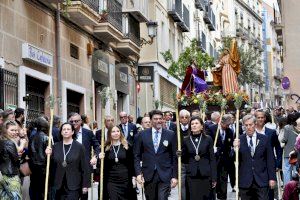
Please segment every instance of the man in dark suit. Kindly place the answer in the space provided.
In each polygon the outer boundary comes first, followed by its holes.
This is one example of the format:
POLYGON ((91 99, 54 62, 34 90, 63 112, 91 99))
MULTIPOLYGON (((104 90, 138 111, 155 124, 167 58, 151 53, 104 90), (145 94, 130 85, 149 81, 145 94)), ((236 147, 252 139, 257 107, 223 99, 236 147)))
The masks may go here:
POLYGON ((60 122, 60 117, 59 117, 55 115, 53 117, 53 123, 52 134, 53 142, 55 143, 60 141, 61 140, 60 131, 60 126, 61 120, 60 122))
POLYGON ((119 117, 121 122, 121 124, 119 124, 119 126, 128 143, 132 146, 133 146, 134 140, 134 138, 137 133, 137 128, 135 124, 131 123, 128 122, 128 116, 126 112, 123 111, 119 113, 119 117))
POLYGON ((176 156, 177 146, 176 135, 171 131, 162 128, 163 113, 158 110, 153 110, 150 114, 151 124, 152 122, 152 128, 141 131, 136 140, 134 144, 134 163, 135 171, 137 176, 137 180, 140 184, 144 184, 145 190, 145 195, 147 200, 167 200, 168 198, 170 187, 174 188, 177 184, 178 169, 177 162, 177 154, 176 156), (140 163, 142 160, 143 166, 141 167, 140 163))
MULTIPOLYGON (((220 123, 220 127, 219 134, 217 140, 216 146, 217 150, 215 154, 217 163, 217 195, 218 199, 223 200, 227 199, 227 184, 229 172, 231 166, 234 161, 233 158, 233 134, 229 126, 231 123, 231 116, 227 114, 225 114, 222 118, 220 123)), ((209 130, 215 132, 209 132, 209 135, 214 138, 216 137, 216 133, 218 126, 218 124, 214 124, 210 126, 209 130)))
POLYGON ((239 186, 240 190, 241 200, 249 200, 253 199, 262 200, 266 200, 269 198, 268 191, 269 188, 274 189, 276 182, 275 167, 274 156, 272 150, 271 145, 267 136, 260 134, 255 131, 255 127, 256 119, 253 115, 247 115, 243 117, 243 123, 245 127, 246 133, 240 136, 240 139, 235 140, 234 146, 239 147, 239 186))
MULTIPOLYGON (((184 137, 188 137, 190 133, 189 123, 190 121, 190 112, 184 109, 179 112, 180 131, 181 140, 182 142, 184 137)), ((187 193, 186 192, 186 164, 182 164, 181 171, 182 172, 181 175, 181 200, 185 200, 189 198, 186 198, 187 193)))
MULTIPOLYGON (((107 139, 107 135, 108 129, 114 126, 114 118, 112 116, 108 115, 109 116, 105 116, 104 122, 105 126, 104 132, 105 132, 104 138, 105 142, 107 139)), ((96 134, 96 137, 100 145, 101 141, 102 129, 99 130, 97 130, 95 136, 96 134)))
POLYGON ((211 114, 211 118, 210 122, 205 123, 205 132, 206 130, 207 134, 208 132, 214 141, 215 135, 214 135, 216 132, 217 128, 216 128, 217 126, 215 125, 218 125, 220 118, 220 112, 214 112, 211 114))
MULTIPOLYGON (((99 143, 92 131, 88 130, 89 129, 82 128, 82 121, 81 116, 77 113, 70 113, 69 115, 69 119, 68 121, 74 125, 75 131, 77 135, 77 139, 76 140, 84 146, 85 150, 85 158, 87 163, 90 167, 89 172, 89 184, 91 181, 92 166, 96 164, 98 156, 100 152, 99 143), (94 151, 94 155, 92 158, 91 153, 92 147, 94 151)), ((88 199, 88 195, 87 193, 81 195, 81 199, 84 200, 88 199)), ((92 185, 90 183, 89 187, 92 185)))
POLYGON ((166 129, 169 130, 174 131, 172 132, 176 133, 177 129, 175 122, 174 124, 172 120, 173 118, 172 112, 168 111, 166 112, 165 112, 164 116, 166 123, 166 129))
MULTIPOLYGON (((256 132, 267 136, 269 139, 270 145, 271 143, 272 152, 276 151, 276 156, 274 156, 275 160, 275 169, 277 170, 281 169, 281 167, 282 155, 283 151, 280 145, 276 131, 277 130, 270 129, 266 127, 265 128, 266 117, 266 113, 262 110, 258 110, 255 112, 256 122, 256 132)), ((272 200, 274 199, 274 190, 270 190, 269 193, 269 199, 272 200)))

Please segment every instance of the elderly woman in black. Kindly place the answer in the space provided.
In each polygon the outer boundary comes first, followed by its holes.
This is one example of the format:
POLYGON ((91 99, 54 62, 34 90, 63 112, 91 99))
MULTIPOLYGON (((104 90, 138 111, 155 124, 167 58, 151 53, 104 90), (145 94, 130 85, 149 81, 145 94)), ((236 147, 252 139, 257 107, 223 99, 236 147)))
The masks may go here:
MULTIPOLYGON (((22 200, 21 191, 21 181, 19 175, 19 169, 20 165, 19 158, 19 154, 16 145, 15 139, 17 135, 18 129, 17 123, 9 120, 4 123, 2 128, 2 132, 0 136, 0 173, 1 171, 0 178, 0 200, 22 200)), ((26 140, 21 138, 20 142, 20 146, 24 147, 26 140)))
POLYGON ((132 150, 118 126, 114 126, 108 130, 107 140, 105 144, 105 155, 100 153, 99 158, 101 159, 105 159, 104 164, 104 199, 117 200, 133 200, 137 199, 136 192, 133 188, 132 181, 134 174, 134 166, 133 155, 132 150))
POLYGON ((52 149, 47 146, 46 153, 52 155, 51 163, 53 173, 53 184, 55 191, 56 195, 55 200, 74 200, 80 198, 80 193, 88 193, 89 178, 88 167, 85 161, 84 152, 84 146, 75 140, 76 137, 74 127, 71 123, 67 122, 61 126, 60 133, 62 137, 62 141, 55 143, 52 149))
POLYGON ((190 128, 191 132, 190 136, 185 137, 183 141, 182 150, 182 155, 183 163, 187 164, 186 168, 187 178, 188 197, 190 197, 186 199, 193 200, 208 200, 209 198, 210 190, 216 186, 216 180, 217 176, 216 171, 217 170, 213 147, 213 142, 212 138, 204 133, 204 124, 201 118, 197 116, 193 116, 190 121, 190 128))

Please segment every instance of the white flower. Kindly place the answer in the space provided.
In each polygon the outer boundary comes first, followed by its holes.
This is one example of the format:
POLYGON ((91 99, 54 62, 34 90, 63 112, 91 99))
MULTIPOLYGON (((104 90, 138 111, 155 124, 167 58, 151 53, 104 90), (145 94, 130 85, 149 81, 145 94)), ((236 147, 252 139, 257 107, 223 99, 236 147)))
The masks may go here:
POLYGON ((163 144, 166 148, 168 146, 168 142, 169 141, 165 140, 164 139, 163 144))

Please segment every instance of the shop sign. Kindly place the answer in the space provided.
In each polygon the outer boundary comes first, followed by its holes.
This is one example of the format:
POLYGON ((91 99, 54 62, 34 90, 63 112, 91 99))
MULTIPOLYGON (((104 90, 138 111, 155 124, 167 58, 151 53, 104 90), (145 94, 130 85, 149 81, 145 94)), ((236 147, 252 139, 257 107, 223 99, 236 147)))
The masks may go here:
POLYGON ((153 66, 139 66, 138 69, 138 81, 141 82, 153 82, 153 78, 154 74, 153 66))
POLYGON ((23 59, 31 61, 47 67, 53 67, 53 55, 50 53, 44 50, 34 46, 28 43, 23 43, 22 46, 22 57, 23 59))

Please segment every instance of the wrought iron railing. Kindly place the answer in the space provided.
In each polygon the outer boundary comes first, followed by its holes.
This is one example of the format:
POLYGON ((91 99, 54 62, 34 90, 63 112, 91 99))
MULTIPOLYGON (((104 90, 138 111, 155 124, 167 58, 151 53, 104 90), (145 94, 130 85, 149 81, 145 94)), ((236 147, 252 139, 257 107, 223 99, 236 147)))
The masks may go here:
POLYGON ((140 27, 139 23, 135 18, 130 15, 129 14, 128 22, 129 27, 129 31, 128 35, 131 40, 136 44, 139 46, 140 46, 140 27))
POLYGON ((115 28, 121 32, 122 32, 122 5, 119 1, 115 0, 108 0, 107 3, 107 10, 108 14, 107 21, 108 22, 114 26, 115 28))
POLYGON ((183 20, 185 24, 189 29, 190 27, 190 21, 189 10, 185 7, 187 6, 183 5, 183 20))
POLYGON ((11 72, 4 69, 0 68, 0 108, 4 110, 7 105, 13 105, 17 106, 18 104, 18 77, 17 73, 11 72))
MULTIPOLYGON (((87 5, 91 8, 98 13, 99 11, 99 0, 81 0, 81 2, 87 5)), ((74 1, 79 1, 77 0, 71 0, 74 1)))

